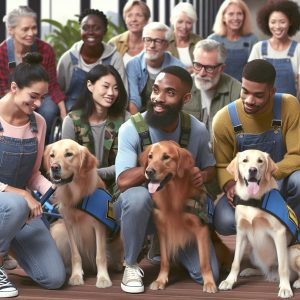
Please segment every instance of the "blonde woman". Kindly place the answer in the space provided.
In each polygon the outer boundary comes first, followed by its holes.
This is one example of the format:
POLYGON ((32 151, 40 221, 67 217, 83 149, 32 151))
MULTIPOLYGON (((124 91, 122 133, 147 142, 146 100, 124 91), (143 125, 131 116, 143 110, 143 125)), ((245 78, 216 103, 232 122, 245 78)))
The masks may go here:
POLYGON ((226 66, 224 72, 240 81, 241 82, 243 66, 247 63, 249 55, 253 46, 257 41, 257 37, 252 32, 250 11, 244 1, 240 0, 225 0, 219 8, 213 28, 214 33, 207 37, 213 39, 221 43, 223 43, 227 51, 227 58, 225 62, 226 66))

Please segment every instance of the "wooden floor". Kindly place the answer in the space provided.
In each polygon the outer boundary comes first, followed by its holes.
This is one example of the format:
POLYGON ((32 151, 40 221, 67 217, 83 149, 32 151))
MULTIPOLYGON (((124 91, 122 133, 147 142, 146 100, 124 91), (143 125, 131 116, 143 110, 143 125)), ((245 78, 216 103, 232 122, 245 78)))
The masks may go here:
MULTIPOLYGON (((266 300, 277 299, 278 287, 278 283, 271 283, 264 281, 262 277, 240 278, 235 288, 231 291, 220 291, 215 294, 202 293, 202 287, 191 280, 183 270, 177 269, 172 269, 172 273, 170 277, 170 281, 166 289, 162 291, 151 291, 148 287, 152 281, 156 278, 159 268, 150 264, 145 259, 141 265, 145 274, 144 280, 145 288, 145 293, 141 294, 127 294, 121 291, 120 286, 122 277, 122 273, 111 273, 111 278, 113 283, 112 287, 104 289, 99 289, 95 287, 96 277, 88 277, 85 281, 85 285, 76 287, 65 286, 61 289, 52 291, 42 289, 28 278, 20 268, 9 272, 9 279, 16 285, 19 290, 19 295, 18 299, 45 299, 57 300, 70 299, 91 300, 95 299, 104 300, 125 300, 134 299, 149 300, 160 299, 183 300, 206 299, 222 299, 226 300, 245 299, 262 299, 266 300)), ((232 249, 234 249, 234 238, 230 237, 225 239, 226 244, 232 249)), ((300 299, 300 290, 295 290, 293 299, 300 299)))

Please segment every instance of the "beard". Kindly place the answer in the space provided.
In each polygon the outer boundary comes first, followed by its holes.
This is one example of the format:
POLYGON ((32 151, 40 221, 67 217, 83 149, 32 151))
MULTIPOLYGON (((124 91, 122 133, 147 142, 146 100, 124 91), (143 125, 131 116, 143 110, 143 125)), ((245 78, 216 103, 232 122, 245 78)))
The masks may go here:
POLYGON ((196 76, 194 82, 195 82, 195 86, 200 90, 204 90, 205 91, 209 90, 214 87, 216 86, 219 81, 220 77, 221 74, 218 74, 217 76, 213 78, 207 77, 203 78, 196 76))
POLYGON ((147 112, 145 118, 146 123, 150 126, 152 127, 161 129, 168 126, 173 123, 177 121, 178 117, 178 115, 182 109, 183 105, 183 101, 181 101, 177 104, 173 106, 165 105, 159 102, 153 102, 149 101, 147 105, 147 112), (158 113, 154 111, 154 106, 159 103, 165 110, 165 111, 161 113, 158 113))

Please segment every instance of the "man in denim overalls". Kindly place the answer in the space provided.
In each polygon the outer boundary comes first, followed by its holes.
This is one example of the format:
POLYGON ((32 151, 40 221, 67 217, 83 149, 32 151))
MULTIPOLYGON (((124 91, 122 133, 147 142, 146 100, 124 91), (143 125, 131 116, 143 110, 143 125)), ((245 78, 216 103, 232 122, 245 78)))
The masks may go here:
POLYGON ((246 64, 243 71, 242 86, 240 99, 233 102, 219 111, 213 121, 213 148, 217 164, 218 178, 220 187, 226 192, 215 207, 214 222, 216 230, 221 234, 226 235, 235 234, 234 207, 232 201, 235 194, 235 182, 232 177, 226 170, 227 165, 235 156, 237 152, 249 149, 256 149, 267 152, 277 164, 278 170, 273 174, 278 183, 280 192, 300 220, 300 145, 299 141, 300 119, 300 105, 297 99, 289 94, 278 94, 274 86, 276 71, 272 64, 262 59, 256 59, 246 64))

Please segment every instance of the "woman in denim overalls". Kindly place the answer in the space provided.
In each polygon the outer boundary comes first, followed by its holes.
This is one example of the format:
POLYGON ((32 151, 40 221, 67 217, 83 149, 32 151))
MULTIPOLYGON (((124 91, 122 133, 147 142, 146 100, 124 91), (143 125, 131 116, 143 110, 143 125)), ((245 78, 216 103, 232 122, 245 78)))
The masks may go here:
MULTIPOLYGON (((44 194, 52 184, 40 174, 39 169, 42 158, 46 128, 45 120, 38 114, 34 112, 42 103, 43 98, 47 94, 49 78, 44 68, 40 65, 41 55, 37 53, 29 53, 24 58, 25 62, 19 64, 13 74, 9 92, 0 101, 0 266, 3 265, 3 256, 11 249, 14 253, 19 264, 32 279, 45 288, 54 289, 61 287, 65 280, 65 271, 63 262, 49 231, 40 217, 42 213, 42 208, 40 203, 32 197, 31 193, 26 188, 37 190, 44 194)), ((10 283, 4 270, 0 267, 0 297, 13 297, 18 295, 17 289, 10 283)))
POLYGON ((246 3, 242 0, 227 0, 222 3, 219 9, 213 28, 214 33, 207 37, 209 39, 213 39, 221 43, 223 43, 227 51, 227 55, 224 72, 238 80, 241 81, 242 77, 242 71, 245 64, 246 64, 253 45, 257 42, 257 37, 251 32, 251 15, 246 3))
POLYGON ((249 61, 256 59, 264 59, 270 62, 276 68, 276 76, 275 85, 277 92, 292 94, 297 97, 299 92, 299 84, 300 50, 299 43, 289 37, 293 36, 300 28, 300 15, 299 8, 296 2, 283 0, 279 1, 269 2, 258 11, 257 18, 258 24, 263 33, 271 37, 269 39, 258 42, 253 48, 249 57, 249 61))

